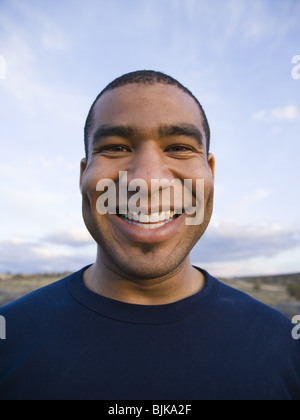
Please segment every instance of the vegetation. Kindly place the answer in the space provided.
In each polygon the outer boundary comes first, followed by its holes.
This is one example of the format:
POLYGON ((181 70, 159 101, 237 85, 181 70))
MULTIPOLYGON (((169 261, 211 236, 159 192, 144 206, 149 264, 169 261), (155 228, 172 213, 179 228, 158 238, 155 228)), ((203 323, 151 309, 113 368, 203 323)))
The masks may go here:
POLYGON ((290 296, 295 299, 300 301, 300 283, 291 283, 287 285, 287 289, 290 296))

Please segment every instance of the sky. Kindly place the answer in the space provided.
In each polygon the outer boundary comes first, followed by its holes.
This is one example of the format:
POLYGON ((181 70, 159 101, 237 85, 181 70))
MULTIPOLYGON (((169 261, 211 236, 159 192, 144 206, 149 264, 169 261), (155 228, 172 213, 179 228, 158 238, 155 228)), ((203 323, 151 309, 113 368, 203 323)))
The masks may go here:
POLYGON ((152 69, 170 74, 191 90, 205 109, 212 133, 211 150, 216 160, 215 206, 210 226, 192 252, 191 262, 220 277, 300 272, 300 164, 300 65, 300 0, 84 0, 0 0, 0 218, 0 272, 55 272, 74 271, 94 262, 97 248, 82 222, 79 182, 80 159, 84 157, 83 128, 88 111, 97 94, 113 79, 127 72, 143 69, 152 69))

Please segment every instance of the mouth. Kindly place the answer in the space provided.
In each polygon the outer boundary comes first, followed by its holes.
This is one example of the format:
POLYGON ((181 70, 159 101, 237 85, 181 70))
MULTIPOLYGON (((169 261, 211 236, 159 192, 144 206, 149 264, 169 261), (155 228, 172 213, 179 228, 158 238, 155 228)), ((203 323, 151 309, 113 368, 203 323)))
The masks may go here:
POLYGON ((164 212, 164 211, 157 213, 146 214, 141 212, 132 212, 128 211, 127 214, 123 215, 118 214, 117 216, 129 224, 135 225, 144 229, 151 229, 151 230, 160 228, 173 221, 181 216, 174 211, 168 211, 164 212))
POLYGON ((117 214, 111 215, 109 219, 115 235, 124 243, 136 246, 136 244, 143 244, 156 245, 164 243, 171 240, 179 235, 183 228, 186 218, 186 214, 180 210, 174 209, 170 211, 160 211, 157 213, 153 212, 151 213, 150 209, 136 209, 136 213, 127 209, 127 213, 123 214, 120 214, 117 208, 117 214))

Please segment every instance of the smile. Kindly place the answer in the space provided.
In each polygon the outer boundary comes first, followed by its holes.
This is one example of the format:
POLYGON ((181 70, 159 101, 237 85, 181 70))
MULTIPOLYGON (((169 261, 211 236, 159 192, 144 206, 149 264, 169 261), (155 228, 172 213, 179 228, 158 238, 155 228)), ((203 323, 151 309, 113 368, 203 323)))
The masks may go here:
POLYGON ((120 214, 117 208, 117 213, 111 215, 108 219, 114 229, 114 235, 117 235, 122 243, 139 244, 159 244, 171 240, 179 235, 184 226, 186 218, 186 214, 178 211, 176 208, 169 211, 164 211, 154 212, 147 208, 134 211, 127 209, 127 213, 120 214))
POLYGON ((157 229, 176 219, 179 216, 173 211, 169 211, 165 212, 163 211, 159 213, 146 214, 128 211, 127 215, 117 215, 122 219, 128 223, 146 229, 157 229))

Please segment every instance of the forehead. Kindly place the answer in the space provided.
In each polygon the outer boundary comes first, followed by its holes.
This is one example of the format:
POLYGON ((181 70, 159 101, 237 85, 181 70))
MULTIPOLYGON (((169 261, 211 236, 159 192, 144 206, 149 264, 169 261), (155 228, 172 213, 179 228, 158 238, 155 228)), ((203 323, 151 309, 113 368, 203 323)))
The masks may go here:
POLYGON ((157 83, 153 85, 132 84, 121 87, 105 92, 100 98, 95 105, 93 114, 94 124, 94 131, 101 125, 131 125, 139 129, 146 129, 154 128, 163 124, 186 123, 194 124, 203 132, 202 116, 198 105, 192 97, 175 86, 157 83))

